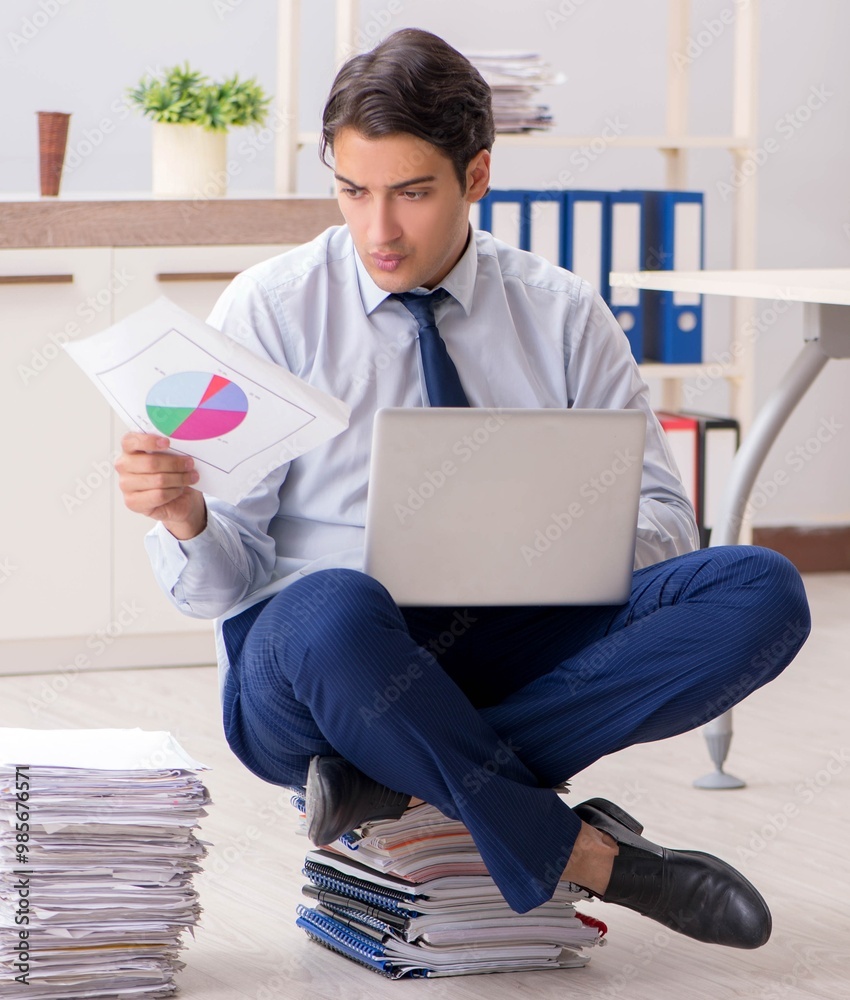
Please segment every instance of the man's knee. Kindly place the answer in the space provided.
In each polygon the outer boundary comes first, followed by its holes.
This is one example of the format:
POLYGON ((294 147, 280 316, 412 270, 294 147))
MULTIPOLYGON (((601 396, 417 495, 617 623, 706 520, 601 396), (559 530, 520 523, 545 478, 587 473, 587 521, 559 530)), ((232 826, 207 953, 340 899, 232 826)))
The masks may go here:
POLYGON ((800 574, 788 559, 772 550, 762 549, 763 558, 767 563, 766 578, 768 584, 765 588, 763 610, 776 621, 770 641, 765 643, 753 663, 760 673, 768 678, 775 677, 793 660, 811 632, 811 617, 808 602, 800 574))
POLYGON ((757 546, 744 546, 741 567, 744 578, 743 583, 757 599, 756 603, 773 619, 781 617, 783 623, 778 630, 783 633, 789 632, 796 644, 795 651, 804 643, 811 630, 811 620, 809 606, 802 579, 796 567, 783 555, 773 550, 757 546))
POLYGON ((360 571, 346 568, 331 568, 307 574, 292 584, 277 596, 282 598, 290 630, 309 630, 313 628, 324 631, 331 625, 337 630, 344 629, 348 623, 363 623, 374 610, 393 603, 385 588, 374 578, 360 571))

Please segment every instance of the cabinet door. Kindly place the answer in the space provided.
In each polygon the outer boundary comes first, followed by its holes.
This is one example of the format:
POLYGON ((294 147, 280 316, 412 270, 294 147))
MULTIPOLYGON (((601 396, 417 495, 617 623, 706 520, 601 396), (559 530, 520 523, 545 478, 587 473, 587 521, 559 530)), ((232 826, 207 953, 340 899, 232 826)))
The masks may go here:
POLYGON ((61 343, 85 337, 109 326, 115 290, 110 249, 0 249, 0 419, 3 429, 2 539, 0 543, 0 640, 80 636, 80 651, 85 653, 85 637, 110 627, 110 502, 115 480, 112 464, 109 404, 61 347, 61 343))
MULTIPOLYGON (((219 246, 215 247, 175 247, 115 249, 115 268, 126 283, 125 290, 115 299, 115 320, 125 316, 164 295, 203 320, 235 273, 290 248, 285 246, 219 246)), ((128 633, 173 632, 201 632, 210 630, 210 621, 186 617, 174 607, 156 582, 143 543, 144 535, 156 524, 153 520, 130 511, 124 506, 121 491, 116 491, 112 538, 114 558, 113 606, 120 609, 125 603, 146 609, 127 629, 128 633)), ((113 448, 119 452, 121 439, 127 429, 115 415, 113 422, 113 448)))

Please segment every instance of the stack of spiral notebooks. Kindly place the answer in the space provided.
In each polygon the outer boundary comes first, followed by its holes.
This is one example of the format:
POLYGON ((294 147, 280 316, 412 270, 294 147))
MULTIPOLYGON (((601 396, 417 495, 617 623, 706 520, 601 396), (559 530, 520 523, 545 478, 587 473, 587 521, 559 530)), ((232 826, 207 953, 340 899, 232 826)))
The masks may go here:
MULTIPOLYGON (((308 852, 303 870, 308 882, 301 890, 310 903, 298 905, 297 925, 318 943, 389 978, 436 977, 483 973, 580 968, 589 962, 589 948, 605 943, 606 925, 576 910, 574 903, 591 899, 586 890, 567 882, 560 883, 552 899, 523 915, 511 910, 488 873, 467 828, 424 803, 408 810, 401 819, 376 821, 347 834, 334 843, 308 852)), ((301 812, 303 832, 304 798, 296 793, 291 802, 301 812)))

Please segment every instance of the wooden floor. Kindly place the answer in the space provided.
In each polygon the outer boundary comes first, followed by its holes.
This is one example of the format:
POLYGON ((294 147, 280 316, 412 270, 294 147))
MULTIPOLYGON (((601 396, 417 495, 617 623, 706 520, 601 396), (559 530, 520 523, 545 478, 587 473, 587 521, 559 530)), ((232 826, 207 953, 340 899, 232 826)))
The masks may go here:
POLYGON ((200 834, 214 845, 198 883, 204 910, 200 927, 184 953, 188 966, 179 978, 182 1000, 355 1000, 402 995, 441 998, 625 998, 629 1000, 751 998, 833 998, 850 996, 850 726, 848 722, 850 699, 850 574, 822 574, 806 578, 814 619, 814 633, 795 662, 777 682, 753 695, 736 713, 736 734, 728 769, 748 779, 748 788, 730 793, 693 790, 689 782, 709 767, 700 733, 630 749, 597 763, 576 778, 569 802, 601 793, 621 803, 645 823, 649 837, 669 846, 710 850, 743 870, 764 893, 775 917, 772 940, 754 953, 697 944, 624 909, 595 902, 584 908, 610 923, 609 943, 581 970, 393 983, 314 945, 294 924, 294 908, 300 900, 300 865, 309 842, 298 834, 288 793, 255 779, 231 754, 220 730, 216 676, 212 667, 101 672, 64 678, 52 675, 0 677, 0 725, 26 727, 135 727, 172 730, 190 753, 214 768, 205 777, 214 802, 200 834))

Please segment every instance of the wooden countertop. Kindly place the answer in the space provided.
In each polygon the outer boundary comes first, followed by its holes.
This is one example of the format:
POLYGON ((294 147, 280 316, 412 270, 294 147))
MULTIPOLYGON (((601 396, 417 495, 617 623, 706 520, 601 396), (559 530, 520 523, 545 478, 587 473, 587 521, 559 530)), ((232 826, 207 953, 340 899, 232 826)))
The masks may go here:
POLYGON ((336 199, 331 197, 233 197, 201 199, 160 199, 130 196, 104 198, 67 196, 54 198, 29 197, 0 199, 0 248, 90 247, 95 246, 239 245, 304 243, 330 226, 343 223, 336 199))

